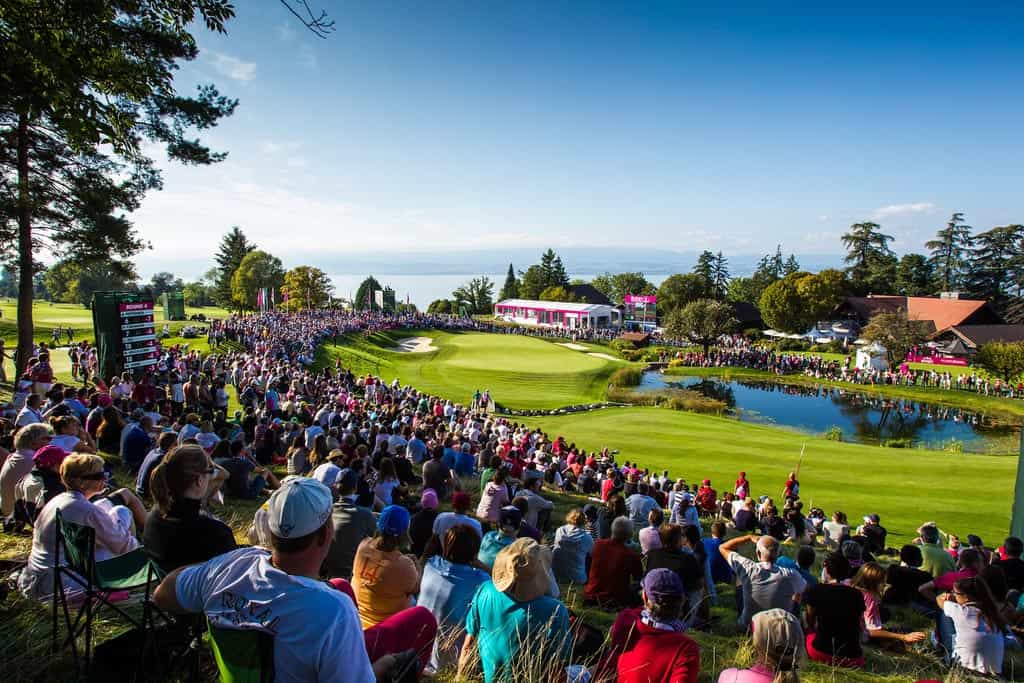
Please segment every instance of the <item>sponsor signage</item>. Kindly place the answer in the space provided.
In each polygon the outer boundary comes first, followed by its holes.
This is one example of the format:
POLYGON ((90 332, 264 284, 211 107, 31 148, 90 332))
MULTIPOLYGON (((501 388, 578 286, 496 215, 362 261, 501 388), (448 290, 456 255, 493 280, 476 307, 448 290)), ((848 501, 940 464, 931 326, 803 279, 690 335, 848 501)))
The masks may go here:
POLYGON ((624 303, 629 304, 656 304, 656 295, 633 295, 627 294, 624 298, 624 303))

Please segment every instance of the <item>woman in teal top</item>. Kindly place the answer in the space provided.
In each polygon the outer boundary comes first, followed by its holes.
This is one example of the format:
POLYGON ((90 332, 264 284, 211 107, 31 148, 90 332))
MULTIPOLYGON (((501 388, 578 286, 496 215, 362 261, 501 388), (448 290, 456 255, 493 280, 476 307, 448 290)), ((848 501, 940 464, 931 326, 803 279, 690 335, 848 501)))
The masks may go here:
POLYGON ((479 562, 489 569, 493 567, 496 557, 501 550, 509 546, 516 540, 522 521, 522 514, 516 507, 507 506, 500 509, 499 524, 499 530, 491 531, 484 535, 478 556, 479 562))

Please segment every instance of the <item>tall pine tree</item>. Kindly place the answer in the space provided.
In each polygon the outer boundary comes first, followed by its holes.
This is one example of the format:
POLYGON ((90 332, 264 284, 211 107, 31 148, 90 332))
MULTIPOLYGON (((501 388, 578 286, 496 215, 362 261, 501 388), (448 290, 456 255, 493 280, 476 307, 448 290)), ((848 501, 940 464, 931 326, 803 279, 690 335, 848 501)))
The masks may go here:
POLYGON ((516 277, 513 265, 510 262, 505 280, 499 295, 499 300, 511 299, 519 298, 519 283, 516 277))
POLYGON ((935 239, 927 241, 925 245, 931 252, 930 261, 934 271, 936 289, 943 291, 954 291, 963 285, 963 275, 966 268, 971 238, 971 226, 966 224, 962 212, 954 212, 945 227, 937 232, 935 239))
POLYGON ((1009 225, 997 227, 975 235, 972 240, 973 245, 963 281, 964 287, 971 297, 990 301, 1000 312, 1004 312, 1010 296, 1019 295, 1019 268, 1024 258, 1024 225, 1009 225))
POLYGON ((714 297, 718 300, 723 300, 727 294, 730 278, 730 274, 728 268, 728 261, 720 250, 715 257, 713 267, 713 285, 714 297))
POLYGON ((234 226, 222 239, 215 260, 217 264, 217 278, 215 288, 215 301, 221 306, 228 308, 233 308, 234 301, 232 293, 232 278, 245 256, 256 249, 256 245, 250 242, 238 226, 234 226))
POLYGON ((881 226, 872 222, 864 222, 851 225, 850 230, 842 235, 841 240, 847 251, 844 261, 849 264, 846 271, 850 280, 851 289, 857 294, 890 292, 894 285, 896 262, 895 256, 887 244, 894 238, 881 232, 881 226))
POLYGON ((714 254, 708 250, 704 250, 700 254, 692 272, 699 277, 703 285, 705 297, 714 297, 715 291, 715 269, 716 259, 714 254))

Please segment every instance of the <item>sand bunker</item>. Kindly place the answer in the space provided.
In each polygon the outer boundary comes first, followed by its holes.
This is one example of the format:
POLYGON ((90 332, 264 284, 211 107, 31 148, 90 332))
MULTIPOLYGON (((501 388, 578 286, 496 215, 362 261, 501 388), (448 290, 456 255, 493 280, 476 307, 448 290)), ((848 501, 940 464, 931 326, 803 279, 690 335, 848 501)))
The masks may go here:
POLYGON ((592 356, 611 361, 621 360, 608 354, 602 353, 597 353, 591 352, 586 355, 592 356))
POLYGON ((575 351, 586 351, 587 347, 578 344, 572 343, 558 343, 558 345, 575 351))
POLYGON ((432 345, 432 339, 428 337, 414 337, 400 340, 397 345, 390 350, 402 353, 423 353, 435 351, 438 348, 432 345))

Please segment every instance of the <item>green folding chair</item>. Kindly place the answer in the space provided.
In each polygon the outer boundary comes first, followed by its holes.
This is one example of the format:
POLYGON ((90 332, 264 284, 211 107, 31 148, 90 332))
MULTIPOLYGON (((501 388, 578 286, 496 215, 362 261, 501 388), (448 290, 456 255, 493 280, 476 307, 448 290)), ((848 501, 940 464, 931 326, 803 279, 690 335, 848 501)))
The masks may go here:
POLYGON ((252 629, 231 629, 216 627, 208 623, 210 645, 217 665, 221 683, 271 683, 274 679, 273 638, 269 633, 252 629))
POLYGON ((65 520, 58 509, 56 516, 55 562, 53 567, 54 583, 52 610, 52 652, 56 653, 70 645, 75 667, 79 668, 79 654, 77 639, 84 633, 83 670, 87 672, 91 661, 93 615, 103 606, 107 606, 135 627, 148 634, 152 629, 154 612, 162 614, 150 600, 154 582, 162 578, 162 573, 152 561, 144 548, 140 547, 124 555, 101 561, 95 560, 95 529, 65 520), (145 593, 141 620, 109 600, 110 592, 143 589, 145 593), (81 588, 83 599, 77 614, 72 618, 64 585, 63 576, 81 588), (59 616, 62 611, 68 634, 63 641, 59 641, 59 616))

